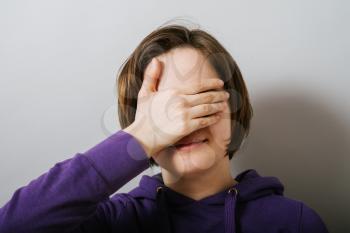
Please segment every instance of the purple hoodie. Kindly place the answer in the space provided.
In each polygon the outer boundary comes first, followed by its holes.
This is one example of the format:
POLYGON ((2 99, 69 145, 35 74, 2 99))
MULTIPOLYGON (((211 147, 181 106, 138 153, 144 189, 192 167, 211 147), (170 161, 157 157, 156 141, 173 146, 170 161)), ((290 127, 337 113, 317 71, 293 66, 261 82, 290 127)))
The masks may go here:
POLYGON ((136 139, 132 135, 120 130, 89 150, 84 153, 78 153, 72 158, 56 164, 46 173, 15 191, 11 199, 0 210, 0 233, 61 233, 68 232, 72 233, 143 232, 204 233, 202 232, 240 233, 327 233, 328 231, 323 221, 316 212, 301 201, 291 199, 283 196, 284 187, 276 177, 262 177, 254 169, 249 169, 241 173, 235 178, 239 183, 227 189, 197 201, 179 193, 165 186, 162 180, 161 173, 151 176, 143 175, 138 186, 128 193, 112 194, 143 171, 148 168, 149 164, 147 155, 136 139))

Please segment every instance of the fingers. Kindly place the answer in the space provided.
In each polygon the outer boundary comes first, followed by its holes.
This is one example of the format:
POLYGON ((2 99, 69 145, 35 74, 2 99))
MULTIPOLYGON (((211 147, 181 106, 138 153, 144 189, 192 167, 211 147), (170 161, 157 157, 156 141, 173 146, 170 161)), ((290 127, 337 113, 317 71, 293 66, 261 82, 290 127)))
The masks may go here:
POLYGON ((209 90, 223 88, 221 87, 225 84, 224 83, 222 80, 215 78, 210 78, 212 79, 207 79, 206 81, 196 85, 187 85, 181 88, 181 93, 189 95, 198 94, 196 93, 204 92, 209 90))
POLYGON ((186 100, 186 104, 187 102, 190 106, 194 106, 203 104, 214 103, 224 101, 226 101, 230 96, 229 92, 222 90, 220 91, 210 91, 193 95, 188 95, 184 96, 186 100))
POLYGON ((195 118, 208 116, 218 112, 224 110, 227 105, 227 102, 221 102, 217 103, 207 104, 198 105, 194 107, 190 108, 189 113, 189 118, 191 119, 195 118))
POLYGON ((190 121, 190 127, 192 132, 202 128, 204 128, 215 123, 219 121, 221 117, 222 116, 220 112, 219 113, 213 114, 209 116, 206 117, 196 118, 190 121))
POLYGON ((144 73, 143 81, 142 85, 140 89, 140 95, 146 95, 152 92, 158 91, 157 90, 157 85, 159 81, 159 79, 161 75, 162 67, 160 62, 155 56, 147 66, 144 73))

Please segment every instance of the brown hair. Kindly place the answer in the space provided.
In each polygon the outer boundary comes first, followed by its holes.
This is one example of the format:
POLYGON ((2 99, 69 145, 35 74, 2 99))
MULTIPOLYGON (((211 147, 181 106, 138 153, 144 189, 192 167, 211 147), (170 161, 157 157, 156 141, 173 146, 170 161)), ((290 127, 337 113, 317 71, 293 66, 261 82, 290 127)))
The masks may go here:
MULTIPOLYGON (((248 135, 250 126, 250 122, 253 115, 253 110, 249 100, 248 92, 239 68, 234 60, 224 47, 213 37, 206 32, 200 29, 190 29, 181 25, 174 24, 172 25, 162 26, 158 28, 145 37, 123 64, 119 70, 117 77, 118 103, 118 111, 119 121, 122 129, 130 125, 135 120, 138 93, 142 85, 144 71, 152 58, 178 47, 189 46, 202 52, 207 58, 220 78, 224 81, 224 89, 230 93, 229 104, 231 112, 230 116, 231 120, 231 141, 228 147, 228 154, 230 160, 240 147, 243 141, 248 135)), ((155 165, 159 165, 150 157, 150 166, 155 165)))

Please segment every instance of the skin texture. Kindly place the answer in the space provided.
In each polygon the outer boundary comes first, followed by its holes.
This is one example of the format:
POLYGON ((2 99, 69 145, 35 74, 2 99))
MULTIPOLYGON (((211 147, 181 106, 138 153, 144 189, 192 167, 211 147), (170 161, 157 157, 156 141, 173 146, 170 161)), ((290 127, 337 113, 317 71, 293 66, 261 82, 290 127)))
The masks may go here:
MULTIPOLYGON (((185 137, 187 139, 206 137, 208 142, 190 151, 179 151, 171 146, 159 151, 154 158, 158 165, 160 166, 164 182, 168 187, 182 194, 195 200, 201 199, 216 193, 230 187, 238 182, 232 178, 230 171, 230 161, 227 155, 225 158, 226 150, 231 138, 231 120, 229 116, 230 111, 227 100, 225 103, 226 107, 223 111, 223 115, 219 121, 209 126, 195 131, 185 137)), ((170 88, 180 89, 184 86, 187 85, 205 82, 208 78, 215 78, 220 79, 219 77, 209 62, 199 50, 190 47, 174 48, 168 52, 157 57, 163 66, 163 70, 158 87, 158 92, 170 88)), ((222 90, 222 88, 215 90, 222 90)))

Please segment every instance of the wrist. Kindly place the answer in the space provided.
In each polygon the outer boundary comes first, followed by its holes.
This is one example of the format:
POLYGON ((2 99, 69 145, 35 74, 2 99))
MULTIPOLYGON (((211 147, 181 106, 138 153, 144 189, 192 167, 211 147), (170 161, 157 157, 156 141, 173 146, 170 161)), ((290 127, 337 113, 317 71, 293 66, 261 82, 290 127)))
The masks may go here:
POLYGON ((127 127, 121 130, 133 136, 139 143, 142 147, 146 153, 147 157, 150 158, 152 154, 152 148, 148 145, 150 145, 150 142, 147 140, 151 139, 149 137, 150 134, 145 134, 142 128, 142 124, 138 124, 135 122, 134 122, 127 127), (148 137, 146 136, 144 135, 148 135, 148 137))

